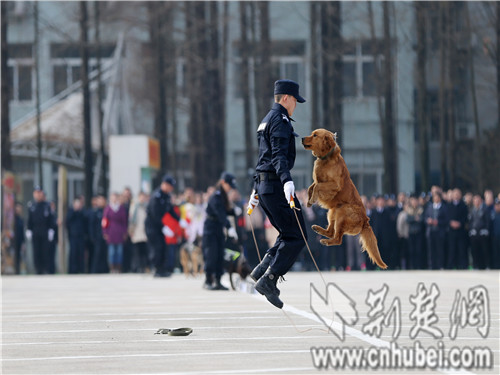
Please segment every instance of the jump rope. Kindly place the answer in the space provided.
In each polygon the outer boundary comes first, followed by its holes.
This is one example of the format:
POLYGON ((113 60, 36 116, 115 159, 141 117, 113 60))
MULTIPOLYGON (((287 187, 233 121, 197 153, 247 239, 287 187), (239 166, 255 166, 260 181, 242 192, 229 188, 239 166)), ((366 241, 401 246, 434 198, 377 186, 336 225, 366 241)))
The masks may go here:
MULTIPOLYGON (((328 293, 328 289, 326 281, 323 275, 318 266, 307 241, 302 227, 298 217, 297 212, 301 210, 296 207, 293 196, 290 196, 290 207, 294 213, 298 225, 302 236, 308 250, 310 256, 325 286, 326 293, 328 293)), ((297 332, 301 334, 308 332, 315 329, 329 333, 331 331, 333 331, 332 326, 334 321, 333 318, 334 310, 332 304, 332 320, 326 331, 324 328, 310 328, 302 330, 299 330, 295 323, 292 319, 286 312, 282 307, 281 310, 287 318, 291 323, 297 332)), ((249 218, 252 234, 254 241, 259 261, 259 263, 262 261, 254 230, 254 229, 251 217, 251 213, 253 212, 253 208, 248 208, 247 213, 249 218)))

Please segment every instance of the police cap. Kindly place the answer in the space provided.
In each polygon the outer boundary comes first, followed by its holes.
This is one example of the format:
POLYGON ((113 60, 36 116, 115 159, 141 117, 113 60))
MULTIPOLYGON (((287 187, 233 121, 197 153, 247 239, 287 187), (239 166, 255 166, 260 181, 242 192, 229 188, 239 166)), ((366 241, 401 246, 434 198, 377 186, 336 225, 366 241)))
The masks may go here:
POLYGON ((167 174, 165 174, 162 179, 162 182, 165 182, 169 184, 174 187, 176 185, 176 181, 171 175, 167 174))
POLYGON ((299 95, 299 84, 292 80, 286 79, 281 79, 283 80, 278 80, 275 82, 274 89, 274 95, 285 94, 293 96, 297 99, 297 102, 302 103, 306 101, 303 97, 299 95))
POLYGON ((231 186, 231 188, 235 189, 237 188, 235 176, 228 172, 223 172, 221 175, 220 179, 224 181, 231 186))

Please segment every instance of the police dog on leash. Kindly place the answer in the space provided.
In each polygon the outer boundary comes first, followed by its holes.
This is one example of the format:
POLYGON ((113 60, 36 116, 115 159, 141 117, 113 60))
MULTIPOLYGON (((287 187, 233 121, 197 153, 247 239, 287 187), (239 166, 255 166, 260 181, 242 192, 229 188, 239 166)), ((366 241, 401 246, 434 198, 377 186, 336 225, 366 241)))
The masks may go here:
POLYGON ((314 224, 311 228, 317 233, 327 238, 320 241, 323 245, 330 246, 342 244, 343 234, 354 235, 360 234, 360 240, 363 251, 367 251, 372 262, 377 264, 381 268, 386 269, 387 265, 382 261, 377 244, 377 240, 369 223, 365 208, 358 192, 350 177, 349 171, 341 154, 341 150, 336 141, 336 134, 324 129, 318 129, 313 131, 310 136, 302 138, 302 143, 304 148, 312 151, 313 156, 317 158, 314 163, 313 178, 313 183, 308 189, 308 199, 307 206, 309 207, 316 203, 328 210, 328 225, 326 229, 314 224))

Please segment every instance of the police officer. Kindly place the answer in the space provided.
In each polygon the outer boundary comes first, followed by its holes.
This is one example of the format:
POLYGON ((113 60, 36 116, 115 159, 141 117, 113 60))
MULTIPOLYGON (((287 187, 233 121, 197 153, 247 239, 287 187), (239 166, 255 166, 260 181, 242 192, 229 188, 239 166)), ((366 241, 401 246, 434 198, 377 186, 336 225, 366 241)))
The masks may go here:
POLYGON ((236 229, 232 227, 227 217, 229 215, 235 215, 235 211, 232 207, 228 197, 231 189, 236 189, 236 181, 234 176, 228 172, 223 172, 214 192, 210 197, 207 204, 206 213, 206 219, 204 223, 202 245, 205 264, 205 271, 206 279, 203 288, 210 290, 229 290, 219 282, 223 273, 225 243, 224 228, 228 229, 228 237, 237 238, 236 229))
POLYGON ((50 254, 49 243, 54 237, 55 233, 55 220, 50 205, 45 199, 45 194, 40 186, 35 186, 33 193, 33 201, 28 203, 28 216, 26 238, 32 240, 35 266, 37 274, 44 274, 50 272, 50 263, 55 261, 53 259, 49 259, 50 254))
POLYGON ((275 103, 270 111, 263 119, 257 130, 259 153, 258 161, 256 169, 254 189, 249 200, 249 208, 253 208, 260 202, 272 225, 278 230, 279 234, 275 243, 267 252, 262 261, 252 272, 251 276, 256 282, 255 289, 277 307, 282 309, 283 303, 279 298, 279 291, 276 286, 277 278, 287 273, 296 260, 304 245, 304 240, 294 213, 290 207, 292 196, 297 209, 296 213, 306 236, 304 219, 300 210, 300 204, 295 195, 295 188, 290 172, 294 165, 296 153, 295 138, 299 136, 294 131, 291 117, 295 109, 297 102, 302 103, 306 100, 299 95, 299 85, 291 80, 277 80, 274 86, 275 103))
POLYGON ((174 210, 174 206, 171 201, 171 194, 174 189, 176 182, 174 178, 167 174, 162 179, 161 185, 153 192, 147 207, 147 215, 145 223, 147 237, 154 254, 155 277, 167 277, 172 274, 166 270, 167 254, 167 248, 164 236, 164 230, 162 220, 163 216, 168 212, 175 220, 180 221, 180 218, 174 210))

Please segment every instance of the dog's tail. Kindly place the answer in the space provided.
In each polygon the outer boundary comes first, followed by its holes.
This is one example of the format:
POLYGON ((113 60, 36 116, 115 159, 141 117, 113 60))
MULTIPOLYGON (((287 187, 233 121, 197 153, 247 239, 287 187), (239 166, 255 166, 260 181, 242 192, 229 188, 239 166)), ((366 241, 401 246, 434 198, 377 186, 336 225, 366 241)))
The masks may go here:
POLYGON ((377 264, 381 268, 386 270, 387 266, 383 261, 380 255, 379 248, 378 250, 377 240, 370 225, 367 223, 363 229, 360 234, 360 242, 362 246, 362 249, 368 253, 369 257, 373 263, 377 264))

